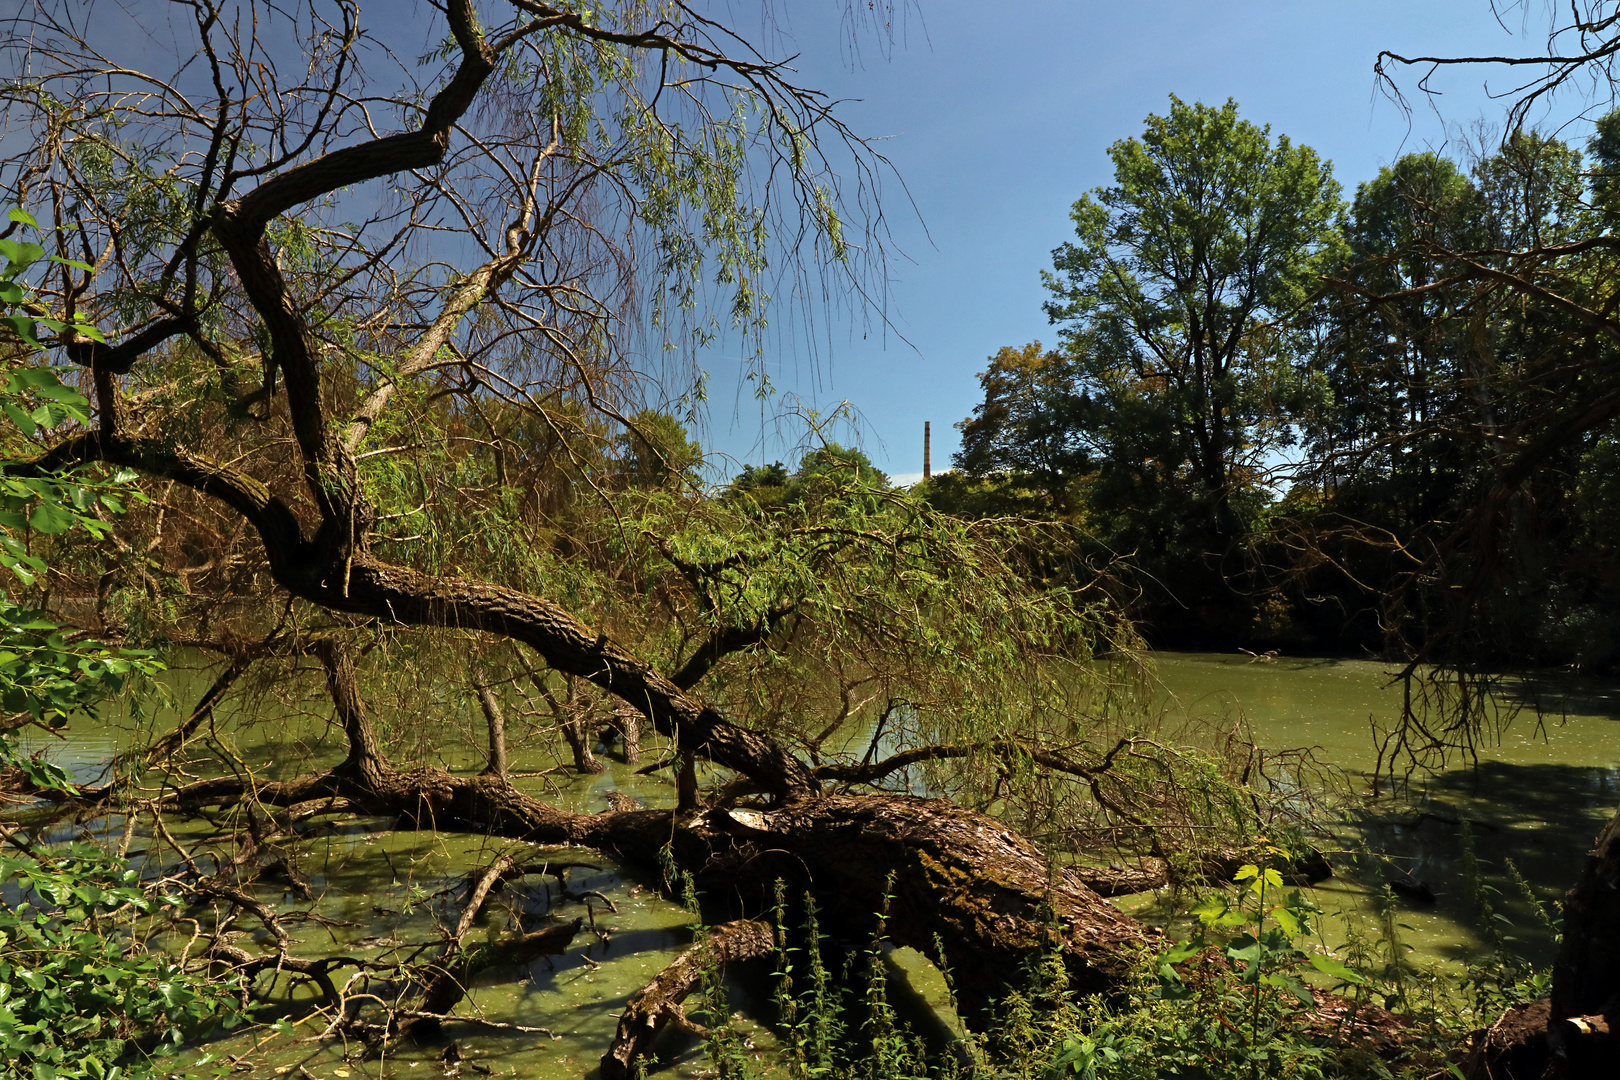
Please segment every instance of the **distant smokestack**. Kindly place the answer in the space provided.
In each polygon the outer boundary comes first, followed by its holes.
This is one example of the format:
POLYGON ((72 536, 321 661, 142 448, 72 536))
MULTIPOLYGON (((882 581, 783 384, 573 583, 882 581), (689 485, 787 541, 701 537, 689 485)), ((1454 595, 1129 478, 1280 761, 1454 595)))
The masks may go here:
POLYGON ((925 421, 924 428, 923 469, 923 479, 927 482, 931 477, 931 425, 929 421, 925 421))

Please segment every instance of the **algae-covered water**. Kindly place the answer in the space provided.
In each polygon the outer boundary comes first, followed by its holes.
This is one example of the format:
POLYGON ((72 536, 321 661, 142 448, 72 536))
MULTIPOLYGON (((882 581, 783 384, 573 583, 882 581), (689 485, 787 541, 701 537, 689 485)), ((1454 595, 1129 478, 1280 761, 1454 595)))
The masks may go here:
MULTIPOLYGON (((508 1028, 457 1024, 452 1033, 468 1071, 514 1076, 575 1077, 592 1074, 630 996, 692 940, 693 915, 663 895, 648 868, 619 866, 598 852, 534 847, 464 835, 393 832, 382 820, 358 822, 300 842, 298 863, 316 900, 286 904, 311 913, 290 924, 297 955, 347 955, 378 964, 402 958, 441 940, 439 927, 455 922, 467 875, 505 853, 553 867, 499 893, 468 936, 473 941, 585 918, 587 925, 562 955, 486 972, 460 1011, 508 1028)), ((1613 688, 1563 679, 1545 682, 1541 715, 1530 709, 1472 767, 1460 762, 1434 776, 1416 776, 1404 797, 1369 803, 1375 826, 1340 829, 1345 848, 1362 848, 1355 879, 1337 878, 1314 889, 1329 944, 1340 945, 1355 926, 1375 938, 1369 896, 1389 878, 1423 882, 1437 895, 1433 906, 1402 901, 1397 920, 1415 963, 1459 966, 1484 948, 1476 912, 1459 885, 1458 819, 1470 820, 1496 907, 1512 921, 1509 946, 1540 961, 1550 957, 1550 942, 1505 871, 1511 858, 1542 899, 1554 899, 1571 884, 1582 854, 1620 796, 1620 693, 1613 688)), ((1376 761, 1370 719, 1393 720, 1402 702, 1386 664, 1350 660, 1256 660, 1244 655, 1158 654, 1159 705, 1169 716, 1194 715, 1246 726, 1260 746, 1305 747, 1355 780, 1376 761)), ((317 678, 304 687, 280 686, 225 703, 197 739, 202 750, 267 777, 284 777, 332 764, 342 756, 341 733, 330 724, 317 678)), ((244 1075, 350 1080, 380 1076, 439 1076, 444 1046, 402 1048, 377 1061, 339 1043, 308 1041, 322 1021, 309 1018, 289 1035, 257 1030, 203 1048, 244 1075)), ((567 809, 591 813, 607 809, 610 790, 656 807, 675 799, 666 774, 642 775, 602 749, 608 772, 583 778, 557 768, 556 739, 518 719, 510 732, 510 766, 517 786, 567 809)), ((128 708, 75 724, 65 739, 34 740, 79 780, 94 782, 115 754, 169 728, 208 683, 207 671, 177 669, 166 678, 176 708, 128 708)), ((483 767, 481 719, 426 701, 421 712, 432 720, 378 716, 396 764, 415 758, 464 772, 483 767)), ((167 849, 142 818, 129 830, 116 818, 58 828, 61 838, 85 828, 127 845, 134 858, 156 858, 167 849)), ((176 839, 193 852, 228 847, 224 830, 198 820, 175 828, 176 839)), ((940 998, 937 975, 917 956, 899 955, 895 975, 908 971, 923 998, 940 998)), ((668 1046, 675 1076, 700 1067, 695 1048, 668 1046)), ((270 938, 244 919, 240 946, 263 949, 270 938)), ((1154 898, 1123 898, 1121 905, 1152 917, 1154 898)), ((756 1052, 769 1053, 770 1033, 754 1029, 756 1052)), ((736 987, 742 1006, 751 988, 736 987)))
MULTIPOLYGON (((526 931, 586 919, 564 954, 482 972, 459 1011, 491 1024, 458 1024, 449 1032, 461 1064, 440 1063, 449 1043, 391 1048, 382 1059, 366 1059, 362 1047, 313 1040, 325 1022, 319 1015, 301 1021, 289 1035, 253 1030, 202 1047, 212 1063, 234 1065, 233 1075, 328 1080, 359 1080, 380 1075, 438 1077, 445 1073, 579 1078, 595 1070, 630 996, 693 940, 694 915, 667 899, 648 867, 625 868, 596 851, 524 844, 457 833, 400 832, 379 819, 354 822, 298 842, 296 864, 315 899, 311 903, 263 878, 254 888, 259 898, 305 913, 289 920, 294 955, 311 958, 349 956, 375 964, 431 957, 459 915, 468 876, 504 854, 549 871, 529 875, 492 896, 466 939, 472 945, 513 929, 526 931)), ((193 741, 199 771, 210 769, 204 756, 228 761, 265 779, 282 779, 337 763, 343 755, 342 733, 322 713, 320 679, 313 675, 224 702, 193 741)), ((652 807, 671 804, 675 793, 665 774, 647 776, 604 753, 605 773, 583 777, 559 770, 552 739, 514 716, 509 735, 509 769, 517 787, 568 810, 605 811, 612 790, 652 807)), ((79 782, 97 783, 115 755, 173 727, 210 681, 210 672, 177 666, 164 677, 174 707, 110 708, 94 721, 76 721, 62 739, 33 736, 24 749, 42 749, 79 782)), ((446 711, 435 701, 423 706, 433 730, 420 744, 434 748, 417 759, 465 773, 482 769, 481 718, 446 711)), ((127 834, 123 817, 55 826, 48 838, 63 841, 88 832, 111 843, 125 843, 135 863, 177 858, 146 817, 137 817, 127 834)), ((231 850, 230 827, 170 819, 169 827, 178 844, 196 855, 231 850)), ((379 729, 398 728, 389 752, 396 765, 411 763, 404 719, 378 716, 379 729)), ((273 949, 272 937, 244 916, 236 944, 253 952, 273 949)), ((690 1038, 668 1047, 676 1075, 691 1071, 698 1058, 690 1038)), ((295 1001, 319 996, 313 984, 273 987, 295 1001)), ((333 975, 339 989, 354 969, 342 966, 333 975)), ((657 743, 649 746, 643 764, 658 760, 657 743)), ((259 976, 257 989, 271 990, 270 975, 259 976)))
MULTIPOLYGON (((1505 692, 1523 694, 1524 709, 1495 742, 1480 747, 1478 765, 1456 758, 1437 774, 1414 773, 1400 796, 1362 803, 1374 826, 1339 832, 1342 839, 1389 857, 1359 860, 1356 883, 1342 878, 1323 883, 1313 892, 1323 909, 1356 917, 1365 929, 1372 920, 1368 894, 1387 881, 1422 882, 1436 895, 1432 905, 1401 898, 1398 917, 1415 963, 1443 963, 1455 970, 1488 949, 1476 907, 1461 878, 1462 849, 1456 821, 1469 821, 1491 906, 1512 925, 1497 922, 1509 948, 1538 962, 1550 961, 1553 944, 1507 869, 1510 861, 1549 907, 1573 884, 1584 854, 1620 799, 1620 686, 1566 676, 1548 676, 1531 685, 1509 686, 1505 692)), ((1344 770, 1352 788, 1367 791, 1377 757, 1372 721, 1390 725, 1399 715, 1403 695, 1389 664, 1362 660, 1255 658, 1247 655, 1167 653, 1156 656, 1162 707, 1170 712, 1244 722, 1259 745, 1274 748, 1313 748, 1316 759, 1344 770)))

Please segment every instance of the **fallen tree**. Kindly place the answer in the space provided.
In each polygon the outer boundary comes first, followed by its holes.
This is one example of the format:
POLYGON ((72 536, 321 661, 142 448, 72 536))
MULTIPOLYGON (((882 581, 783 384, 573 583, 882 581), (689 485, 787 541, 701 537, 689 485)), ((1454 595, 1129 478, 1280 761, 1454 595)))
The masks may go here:
MULTIPOLYGON (((155 597, 166 579, 186 615, 146 631, 194 641, 235 620, 229 665, 175 731, 121 764, 137 772, 180 751, 256 656, 314 656, 321 664, 347 753, 333 769, 273 781, 241 771, 172 783, 135 805, 127 776, 62 803, 150 814, 200 896, 260 919, 276 939, 275 954, 254 955, 220 936, 206 956, 246 977, 274 969, 315 979, 327 1005, 345 998, 326 961, 297 959, 251 881, 277 864, 276 840, 314 815, 359 813, 418 828, 590 847, 633 862, 673 865, 697 883, 763 911, 781 881, 814 900, 829 928, 861 941, 888 910, 888 936, 953 970, 962 1015, 980 1027, 1036 957, 1059 952, 1075 992, 1111 993, 1159 940, 1023 834, 1058 820, 1071 851, 1093 836, 1115 856, 1204 842, 1165 746, 1115 734, 1133 690, 1099 654, 1126 653, 1133 639, 1092 581, 1039 581, 1034 525, 956 522, 868 480, 830 447, 788 508, 705 498, 689 484, 658 414, 636 413, 625 318, 646 271, 640 245, 660 251, 650 324, 668 329, 709 273, 735 290, 729 306, 747 328, 764 326, 758 298, 772 254, 815 251, 834 272, 855 274, 881 223, 851 246, 828 147, 847 147, 860 185, 881 165, 813 92, 684 6, 673 20, 633 2, 586 11, 519 0, 500 6, 448 0, 437 81, 381 93, 402 129, 379 135, 367 65, 393 56, 348 2, 263 12, 253 32, 299 43, 301 81, 284 86, 259 58, 272 39, 240 38, 226 6, 198 0, 192 45, 167 72, 142 73, 74 21, 73 5, 41 5, 5 49, 15 78, 0 93, 7 120, 36 139, 0 165, 15 200, 48 209, 57 267, 33 284, 43 303, 103 328, 95 336, 66 325, 53 344, 94 389, 94 424, 42 432, 38 452, 3 464, 23 480, 108 465, 144 478, 165 500, 119 525, 136 539, 100 556, 74 550, 105 631, 125 629, 109 596, 155 597), (489 731, 489 767, 477 776, 390 763, 362 696, 349 637, 395 649, 411 633, 425 652, 476 641, 472 686, 489 731), (518 789, 507 773, 505 710, 493 687, 526 683, 550 703, 577 770, 593 770, 591 716, 610 715, 629 755, 640 750, 642 720, 681 769, 674 808, 569 813, 518 789), (210 872, 165 830, 162 815, 233 807, 248 815, 238 854, 210 872), (738 174, 751 153, 770 157, 769 189, 750 202, 738 174), (969 804, 905 793, 914 768, 969 804), (864 756, 832 750, 876 715, 864 756), (704 798, 694 760, 722 769, 728 782, 704 798), (591 621, 545 595, 548 587, 595 612, 591 621), (437 242, 447 217, 465 223, 448 246, 437 242), (757 123, 716 121, 722 106, 757 123)), ((419 1000, 393 1017, 425 1036, 457 1006, 480 959, 461 942, 505 865, 481 877, 435 959, 405 976, 419 1000)), ((1219 814, 1244 803, 1244 770, 1209 782, 1219 814)), ((688 976, 676 972, 637 1007, 670 1016, 688 976)), ((543 952, 579 929, 564 927, 508 943, 543 952)), ((635 1036, 609 1053, 626 1068, 643 1043, 635 1036)))

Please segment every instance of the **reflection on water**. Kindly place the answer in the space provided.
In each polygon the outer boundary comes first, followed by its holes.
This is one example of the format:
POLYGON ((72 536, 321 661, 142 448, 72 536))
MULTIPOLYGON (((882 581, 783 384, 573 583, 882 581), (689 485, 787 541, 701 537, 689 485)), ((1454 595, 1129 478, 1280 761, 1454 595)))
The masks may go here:
MULTIPOLYGON (((1477 917, 1459 879, 1461 852, 1456 821, 1471 821, 1486 884, 1500 892, 1489 900, 1512 921, 1510 946, 1537 960, 1550 960, 1551 944, 1506 870, 1511 859, 1544 902, 1555 901, 1571 886, 1595 835, 1620 802, 1620 693, 1615 687, 1571 678, 1547 677, 1535 683, 1505 688, 1526 706, 1496 746, 1483 748, 1477 770, 1462 763, 1435 776, 1414 776, 1407 797, 1368 803, 1373 823, 1354 838, 1389 860, 1358 859, 1359 883, 1332 881, 1317 890, 1321 906, 1365 914, 1367 890, 1404 875, 1430 885, 1438 901, 1431 907, 1402 901, 1402 920, 1414 929, 1407 939, 1423 954, 1455 961, 1478 954, 1481 946, 1477 917)), ((1370 721, 1392 722, 1399 714, 1403 694, 1388 665, 1371 661, 1319 659, 1256 661, 1247 656, 1161 653, 1156 658, 1163 691, 1161 706, 1172 714, 1214 716, 1246 723, 1262 747, 1314 747, 1318 758, 1363 779, 1377 761, 1370 721)))

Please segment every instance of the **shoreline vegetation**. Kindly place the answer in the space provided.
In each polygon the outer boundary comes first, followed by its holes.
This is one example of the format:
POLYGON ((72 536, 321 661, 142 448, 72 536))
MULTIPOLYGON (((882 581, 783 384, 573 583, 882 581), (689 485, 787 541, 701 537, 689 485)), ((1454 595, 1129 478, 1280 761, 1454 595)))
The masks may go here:
MULTIPOLYGON (((881 298, 891 272, 879 195, 889 165, 789 63, 686 4, 446 0, 429 11, 436 48, 407 55, 388 22, 350 2, 180 4, 173 53, 138 48, 71 0, 40 0, 2 42, 0 188, 12 205, 0 230, 0 701, 0 1076, 22 1080, 441 1073, 898 1080, 1614 1075, 1620 982, 1620 816, 1569 867, 1562 909, 1434 799, 1391 820, 1388 789, 1478 760, 1516 714, 1503 674, 1542 664, 1608 674, 1616 663, 1614 298, 1620 111, 1598 115, 1584 147, 1520 126, 1470 161, 1407 154, 1346 200, 1328 161, 1224 105, 1179 100, 1108 150, 1115 182, 1081 196, 1045 279, 1058 346, 1007 347, 991 359, 955 470, 904 492, 837 435, 848 417, 798 411, 799 461, 747 467, 718 488, 687 425, 704 400, 700 360, 718 339, 744 341, 763 393, 779 295, 881 298), (1158 707, 1149 646, 1194 641, 1263 657, 1303 644, 1388 658, 1401 694, 1365 779, 1311 750, 1260 744, 1240 721, 1172 717, 1158 707), (1460 974, 1417 962, 1404 911, 1442 898, 1357 829, 1412 830, 1451 829, 1457 890, 1484 946, 1460 974), (88 779, 18 741, 92 723, 115 701, 133 721, 129 740, 88 779), (1339 926, 1310 887, 1357 872, 1370 888, 1362 916, 1339 926), (1508 940, 1508 907, 1556 953, 1539 967, 1508 940), (1152 922, 1105 898, 1147 885, 1163 907, 1152 922)), ((1548 89, 1620 52, 1620 10, 1569 31, 1597 50, 1546 58, 1548 89)), ((851 33, 892 33, 882 4, 849 8, 851 33)), ((1594 827, 1583 794, 1563 831, 1594 827)))

